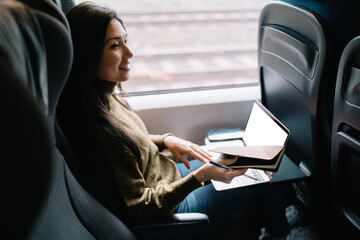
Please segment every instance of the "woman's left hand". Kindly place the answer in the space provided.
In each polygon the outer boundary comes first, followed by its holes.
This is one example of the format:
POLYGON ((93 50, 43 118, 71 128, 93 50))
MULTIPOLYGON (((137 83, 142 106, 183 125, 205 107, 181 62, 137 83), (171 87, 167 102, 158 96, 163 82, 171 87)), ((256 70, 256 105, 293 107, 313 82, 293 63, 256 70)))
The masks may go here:
POLYGON ((164 140, 164 144, 175 157, 185 164, 187 168, 191 168, 190 167, 189 161, 183 155, 187 155, 195 158, 199 160, 204 163, 206 163, 210 160, 212 156, 205 151, 200 148, 200 146, 189 141, 173 136, 167 136, 164 140))

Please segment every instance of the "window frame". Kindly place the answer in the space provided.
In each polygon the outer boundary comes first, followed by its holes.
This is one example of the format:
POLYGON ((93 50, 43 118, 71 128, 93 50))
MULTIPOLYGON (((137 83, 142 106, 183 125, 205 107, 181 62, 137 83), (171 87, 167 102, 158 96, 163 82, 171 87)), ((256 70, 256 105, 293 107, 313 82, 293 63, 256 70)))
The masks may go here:
POLYGON ((206 90, 192 91, 179 92, 165 93, 161 94, 157 93, 147 95, 131 96, 125 97, 134 110, 144 110, 166 108, 189 106, 213 104, 231 102, 252 101, 250 100, 260 99, 261 96, 260 91, 260 85, 254 85, 252 86, 241 86, 233 88, 210 89, 206 90))

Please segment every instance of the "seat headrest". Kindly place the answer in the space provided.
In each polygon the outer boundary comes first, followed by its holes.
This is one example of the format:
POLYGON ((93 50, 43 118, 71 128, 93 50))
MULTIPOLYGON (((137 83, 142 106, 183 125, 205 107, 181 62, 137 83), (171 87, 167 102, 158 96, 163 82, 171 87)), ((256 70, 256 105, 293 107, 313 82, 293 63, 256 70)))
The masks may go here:
POLYGON ((70 72, 73 56, 73 52, 70 29, 66 18, 64 14, 56 4, 48 0, 20 0, 28 6, 36 17, 41 29, 46 50, 46 55, 48 86, 48 102, 49 116, 53 117, 55 112, 56 105, 61 92, 65 84, 67 78, 70 72))
POLYGON ((46 111, 48 104, 48 85, 47 78, 46 55, 45 46, 39 24, 36 17, 32 12, 21 3, 12 1, 5 1, 0 3, 0 56, 9 63, 9 67, 18 74, 20 79, 26 83, 33 92, 34 96, 43 104, 46 111))
POLYGON ((65 16, 61 10, 59 6, 58 6, 53 2, 49 0, 17 0, 23 3, 29 7, 34 10, 37 10, 41 12, 45 13, 50 16, 56 19, 62 23, 62 24, 68 28, 69 25, 65 16))
POLYGON ((49 115, 54 117, 56 106, 62 90, 65 84, 71 69, 72 62, 73 58, 73 50, 72 46, 70 30, 63 25, 62 23, 51 17, 46 14, 37 12, 36 14, 43 34, 43 38, 45 43, 47 64, 48 94, 49 102, 48 106, 49 110, 49 115))
POLYGON ((58 9, 56 5, 48 1, 29 1, 23 0, 30 3, 28 7, 19 2, 9 1, 2 2, 3 7, 0 10, 0 29, 1 27, 0 38, 1 42, 0 49, 1 56, 5 57, 10 63, 10 67, 17 72, 32 90, 39 101, 43 103, 45 110, 49 116, 53 116, 58 99, 63 88, 71 68, 73 52, 69 27, 64 14, 58 9))
POLYGON ((46 117, 48 102, 48 93, 46 48, 42 34, 42 30, 37 17, 32 11, 20 2, 12 1, 0 1, 0 101, 2 114, 0 119, 1 135, 3 145, 0 160, 2 172, 0 176, 0 187, 2 191, 2 202, 1 207, 2 219, 0 224, 2 228, 2 235, 6 239, 25 239, 29 229, 41 206, 48 188, 48 184, 50 180, 50 168, 53 144, 46 117))

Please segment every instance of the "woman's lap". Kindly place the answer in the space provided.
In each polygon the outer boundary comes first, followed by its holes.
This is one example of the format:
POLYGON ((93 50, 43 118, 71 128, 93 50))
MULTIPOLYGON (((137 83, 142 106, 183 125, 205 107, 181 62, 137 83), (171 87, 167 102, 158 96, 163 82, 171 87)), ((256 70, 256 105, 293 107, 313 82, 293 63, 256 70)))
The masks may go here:
MULTIPOLYGON (((178 209, 178 213, 197 212, 208 214, 212 226, 222 222, 231 217, 236 216, 243 216, 243 213, 252 201, 256 201, 258 208, 265 212, 265 222, 270 222, 268 227, 273 229, 273 232, 278 232, 273 235, 283 235, 282 231, 284 230, 284 234, 289 231, 285 216, 285 203, 282 194, 281 187, 267 186, 244 188, 239 188, 222 191, 216 191, 211 183, 197 189, 188 195, 180 204, 178 209), (277 223, 285 224, 284 229, 279 228, 277 223)), ((180 172, 183 177, 202 166, 202 163, 198 160, 192 160, 190 163, 190 169, 188 169, 181 163, 177 165, 180 172)))
MULTIPOLYGON (((222 191, 216 191, 212 184, 208 184, 204 186, 195 190, 186 197, 181 203, 178 209, 178 212, 200 212, 208 214, 209 216, 221 214, 220 218, 224 218, 232 214, 237 210, 242 211, 240 210, 248 204, 251 200, 261 195, 268 190, 264 188, 251 188, 233 189, 222 191)), ((192 168, 188 169, 184 166, 178 166, 178 168, 183 177, 200 167, 203 164, 198 160, 193 160, 189 162, 191 167, 192 168)))

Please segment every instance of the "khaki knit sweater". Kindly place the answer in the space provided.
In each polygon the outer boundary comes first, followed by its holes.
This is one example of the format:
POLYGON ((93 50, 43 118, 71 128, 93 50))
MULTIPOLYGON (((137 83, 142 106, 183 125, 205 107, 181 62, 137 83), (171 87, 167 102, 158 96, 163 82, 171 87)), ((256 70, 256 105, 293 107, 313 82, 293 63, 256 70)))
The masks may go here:
POLYGON ((191 192, 202 185, 195 177, 193 173, 183 178, 178 171, 175 162, 158 152, 165 148, 164 142, 164 138, 171 134, 157 135, 153 135, 149 134, 143 122, 135 112, 123 106, 128 104, 121 97, 114 94, 108 94, 107 96, 111 113, 118 119, 129 134, 143 147, 141 160, 136 159, 131 153, 125 158, 118 157, 114 150, 107 148, 105 154, 111 164, 116 177, 117 185, 127 207, 126 210, 130 221, 135 222, 139 222, 155 216, 167 214, 175 212, 180 202, 191 192))

